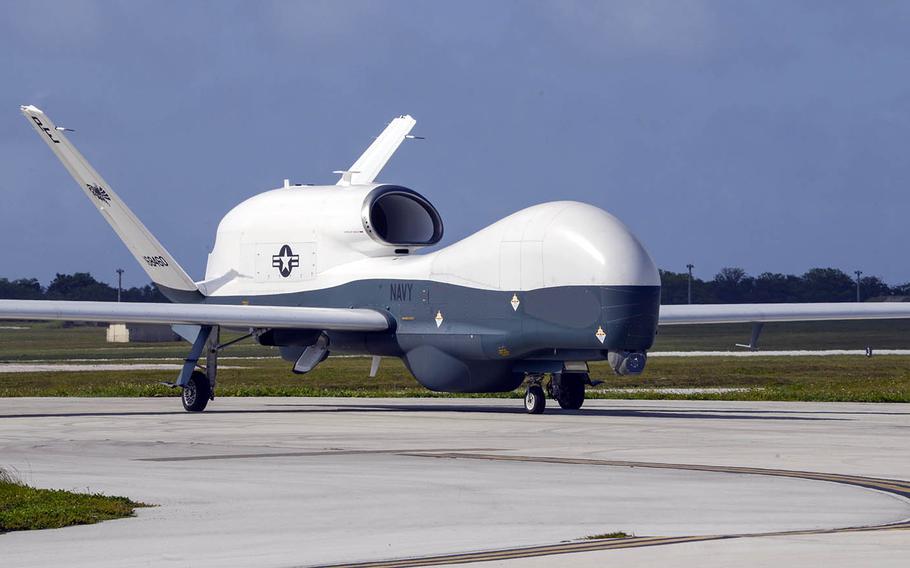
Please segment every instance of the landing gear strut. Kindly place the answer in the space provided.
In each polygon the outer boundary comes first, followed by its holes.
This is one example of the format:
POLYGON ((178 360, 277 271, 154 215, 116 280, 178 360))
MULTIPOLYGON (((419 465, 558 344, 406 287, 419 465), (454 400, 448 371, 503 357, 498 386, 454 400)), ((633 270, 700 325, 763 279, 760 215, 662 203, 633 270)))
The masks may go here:
POLYGON ((549 396, 557 401, 561 408, 569 410, 576 410, 581 408, 585 399, 585 386, 590 380, 588 374, 584 372, 569 372, 565 371, 561 373, 554 373, 548 385, 548 392, 549 396))
POLYGON ((199 412, 205 409, 209 401, 214 399, 217 371, 217 357, 219 352, 228 346, 253 336, 255 331, 222 344, 220 342, 220 328, 216 326, 200 326, 189 354, 186 359, 178 379, 175 383, 163 383, 168 386, 182 388, 182 402, 185 410, 191 412, 199 412), (203 355, 205 356, 205 367, 200 366, 198 362, 203 355))

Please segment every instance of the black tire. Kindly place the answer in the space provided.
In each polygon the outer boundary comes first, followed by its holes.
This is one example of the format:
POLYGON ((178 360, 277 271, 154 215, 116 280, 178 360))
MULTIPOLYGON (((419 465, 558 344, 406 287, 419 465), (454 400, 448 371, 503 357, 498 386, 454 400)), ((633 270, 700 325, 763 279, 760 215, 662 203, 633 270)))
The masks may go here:
POLYGON ((526 411, 530 414, 540 414, 544 412, 546 401, 543 389, 540 385, 534 384, 527 387, 525 398, 525 405, 526 411))
POLYGON ((193 372, 186 386, 184 386, 181 399, 185 410, 189 412, 200 412, 204 410, 211 397, 211 387, 208 377, 202 372, 197 370, 193 372))
POLYGON ((557 401, 561 408, 568 410, 579 410, 585 401, 585 385, 589 379, 587 373, 562 373, 553 377, 551 389, 554 394, 553 398, 557 401))

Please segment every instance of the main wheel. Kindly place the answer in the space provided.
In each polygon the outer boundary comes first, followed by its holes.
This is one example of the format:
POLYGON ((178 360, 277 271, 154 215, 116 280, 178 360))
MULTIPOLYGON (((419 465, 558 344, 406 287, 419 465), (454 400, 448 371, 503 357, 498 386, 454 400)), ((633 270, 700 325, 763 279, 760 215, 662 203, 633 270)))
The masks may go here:
POLYGON ((525 405, 526 409, 529 414, 540 414, 544 412, 546 400, 542 387, 537 384, 532 384, 527 388, 525 398, 525 405))
POLYGON ((588 377, 587 373, 564 373, 554 375, 551 381, 551 390, 553 397, 563 409, 572 410, 580 409, 583 404, 585 397, 585 385, 588 381, 588 377))
POLYGON ((211 388, 209 379, 205 374, 197 370, 192 373, 188 382, 183 388, 182 397, 182 401, 184 409, 189 412, 200 412, 204 410, 211 397, 211 388))

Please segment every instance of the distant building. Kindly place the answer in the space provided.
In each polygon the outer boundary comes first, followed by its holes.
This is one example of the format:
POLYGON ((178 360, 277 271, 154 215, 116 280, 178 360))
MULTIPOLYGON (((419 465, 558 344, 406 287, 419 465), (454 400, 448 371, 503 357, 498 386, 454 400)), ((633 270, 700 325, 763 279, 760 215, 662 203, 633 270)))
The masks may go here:
POLYGON ((169 342, 180 341, 180 337, 174 332, 169 325, 149 324, 134 324, 110 324, 107 330, 107 342, 116 343, 143 342, 169 342))

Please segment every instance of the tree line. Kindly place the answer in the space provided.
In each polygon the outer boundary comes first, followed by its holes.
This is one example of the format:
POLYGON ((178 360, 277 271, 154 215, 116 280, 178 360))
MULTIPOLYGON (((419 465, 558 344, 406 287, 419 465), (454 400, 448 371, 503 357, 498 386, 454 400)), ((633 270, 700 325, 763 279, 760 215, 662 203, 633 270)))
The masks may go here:
MULTIPOLYGON (((795 275, 765 272, 753 277, 738 267, 727 267, 718 272, 712 280, 692 279, 692 303, 783 303, 806 302, 847 302, 856 300, 856 280, 841 270, 833 268, 812 268, 800 276, 795 275)), ((684 272, 661 271, 661 303, 666 304, 687 304, 688 284, 688 274, 684 272)), ((910 283, 891 287, 876 276, 865 276, 860 279, 860 297, 862 301, 873 299, 882 300, 892 296, 910 296, 910 283)))
MULTIPOLYGON (((42 286, 40 282, 34 278, 11 280, 0 277, 0 299, 32 299, 98 301, 117 301, 117 288, 97 280, 88 273, 78 272, 73 274, 57 274, 47 287, 42 286)), ((153 284, 140 287, 131 287, 122 289, 121 300, 127 302, 164 302, 168 301, 153 284)))
MULTIPOLYGON (((856 281, 842 270, 831 268, 813 268, 800 276, 766 272, 753 277, 740 268, 728 267, 717 273, 711 281, 694 277, 692 281, 693 303, 781 303, 804 302, 839 302, 856 301, 856 281)), ((11 280, 0 277, 0 299, 24 299, 117 301, 117 288, 99 281, 88 273, 78 272, 73 274, 57 274, 46 288, 35 278, 11 280)), ((662 304, 683 304, 687 302, 688 286, 688 273, 660 270, 662 285, 661 298, 662 304)), ((880 299, 890 296, 910 296, 910 283, 891 287, 876 276, 865 276, 860 279, 861 300, 880 299)), ((122 302, 164 302, 168 301, 153 284, 126 288, 122 290, 122 302)))

